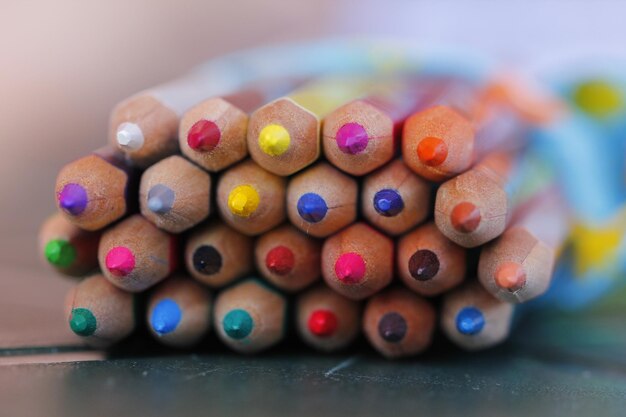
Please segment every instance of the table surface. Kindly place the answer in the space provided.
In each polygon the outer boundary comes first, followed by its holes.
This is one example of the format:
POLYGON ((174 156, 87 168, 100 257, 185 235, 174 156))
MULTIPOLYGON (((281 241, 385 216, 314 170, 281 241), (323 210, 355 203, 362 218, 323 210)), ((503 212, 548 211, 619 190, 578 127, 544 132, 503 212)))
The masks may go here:
MULTIPOLYGON (((463 353, 439 339, 430 352, 419 358, 397 361, 384 360, 365 347, 331 355, 318 354, 298 344, 282 347, 260 356, 240 356, 227 351, 212 339, 194 353, 165 351, 153 345, 138 344, 131 340, 111 354, 89 350, 67 330, 61 307, 64 294, 71 282, 57 278, 22 251, 15 251, 5 244, 0 251, 0 404, 0 416, 82 416, 86 415, 149 416, 226 415, 267 416, 290 415, 309 416, 360 415, 396 415, 533 416, 537 415, 582 416, 624 416, 626 403, 626 324, 623 294, 615 294, 613 300, 586 312, 570 313, 548 313, 529 315, 518 325, 510 341, 498 348, 476 354, 463 353)), ((11 244, 24 247, 31 241, 13 238, 11 244)))

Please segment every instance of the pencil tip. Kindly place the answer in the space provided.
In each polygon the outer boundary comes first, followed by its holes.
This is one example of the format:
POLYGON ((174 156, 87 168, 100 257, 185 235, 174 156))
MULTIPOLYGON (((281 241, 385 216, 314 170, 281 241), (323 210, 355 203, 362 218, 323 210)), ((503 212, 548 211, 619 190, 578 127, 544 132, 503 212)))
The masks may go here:
POLYGON ((269 270, 273 273, 280 275, 285 275, 291 272, 294 266, 295 262, 295 257, 293 252, 288 248, 284 246, 276 246, 269 251, 266 256, 266 265, 269 270))
POLYGON ((96 331, 97 327, 97 321, 95 317, 91 311, 87 309, 83 308, 74 308, 71 313, 69 322, 71 330, 76 334, 83 337, 90 336, 96 331))
POLYGON ((328 310, 315 310, 310 316, 307 324, 310 332, 314 335, 322 338, 332 336, 335 332, 338 326, 338 321, 336 315, 332 311, 328 310))
POLYGON ((366 148, 368 144, 369 138, 363 126, 357 123, 346 123, 337 131, 336 136, 337 145, 342 152, 353 155, 363 152, 366 148))
POLYGON ((381 338, 390 343, 396 343, 401 341, 405 337, 407 330, 407 323, 403 316, 395 312, 391 312, 384 315, 379 322, 378 331, 381 338))
POLYGON ((140 149, 143 145, 145 140, 143 133, 141 129, 137 124, 131 123, 126 122, 119 125, 116 134, 116 139, 118 144, 121 148, 126 150, 133 151, 140 149))
POLYGON ((387 217, 391 217, 395 216, 401 212, 404 208, 404 204, 402 198, 399 193, 395 190, 391 189, 382 189, 375 194, 373 203, 376 211, 383 216, 387 217))
POLYGON ((365 260, 357 253, 348 252, 341 255, 335 263, 335 274, 339 280, 346 284, 355 284, 361 282, 365 276, 366 270, 365 260))
POLYGON ((259 134, 258 143, 263 152, 271 156, 279 156, 286 152, 290 145, 290 136, 288 131, 283 126, 275 124, 271 124, 264 127, 259 134))
POLYGON ((221 270, 223 261, 220 252, 215 247, 208 245, 202 245, 195 250, 192 257, 193 268, 198 272, 205 275, 212 275, 217 273, 221 270))
POLYGON ((328 210, 327 204, 323 198, 317 194, 313 193, 305 193, 298 199, 297 206, 298 213, 303 220, 312 223, 316 223, 322 221, 326 215, 328 210))
POLYGON ((432 137, 424 137, 419 143, 417 149, 418 158, 419 158, 421 162, 428 166, 432 166, 433 167, 441 165, 446 159, 448 154, 448 148, 444 141, 438 138, 432 137))
POLYGON ((451 221, 454 228, 461 233, 470 233, 476 230, 481 221, 481 214, 479 209, 473 204, 469 202, 461 202, 454 207, 451 214, 451 221))
POLYGON ((150 210, 154 213, 159 214, 164 214, 170 211, 174 204, 175 199, 175 195, 174 191, 170 188, 162 184, 156 184, 149 190, 147 198, 148 198, 147 205, 150 210))
POLYGON ((88 199, 86 191, 80 184, 71 183, 64 186, 58 196, 58 201, 60 208, 70 215, 78 216, 86 209, 88 199))
POLYGON ((408 267, 410 273, 412 277, 419 281, 428 281, 436 276, 440 268, 440 264, 438 256, 430 250, 423 249, 415 252, 409 260, 408 267))
POLYGON ((522 265, 515 262, 505 262, 499 266, 499 267, 495 273, 495 282, 500 288, 511 292, 515 292, 523 288, 526 284, 526 274, 522 265))
POLYGON ((75 260, 77 255, 75 247, 68 241, 60 239, 52 239, 45 245, 44 252, 46 258, 50 264, 63 268, 71 266, 75 260))
POLYGON ((107 254, 105 261, 106 268, 109 270, 111 274, 118 277, 122 277, 126 276, 132 272, 135 266, 135 257, 131 250, 122 246, 112 248, 107 254))
POLYGON ((238 340, 245 338, 251 333, 254 325, 253 319, 247 311, 240 309, 236 309, 228 312, 224 318, 222 324, 225 333, 231 338, 238 340))
POLYGON ((228 199, 228 206, 231 212, 236 215, 242 217, 249 217, 257 208, 260 202, 260 198, 258 193, 251 185, 242 185, 234 188, 230 193, 228 199))
POLYGON ((456 319, 456 325, 457 329, 461 334, 468 335, 475 335, 481 332, 485 324, 485 319, 482 313, 478 308, 474 307, 466 307, 458 312, 456 319))
POLYGON ((176 329, 182 318, 182 312, 178 304, 172 299, 167 298, 158 302, 155 306, 152 313, 150 321, 151 326, 156 333, 160 335, 170 333, 176 329))
POLYGON ((191 149, 201 152, 209 152, 215 149, 219 144, 221 137, 221 132, 217 124, 212 121, 202 119, 193 124, 189 130, 187 136, 187 143, 191 149))

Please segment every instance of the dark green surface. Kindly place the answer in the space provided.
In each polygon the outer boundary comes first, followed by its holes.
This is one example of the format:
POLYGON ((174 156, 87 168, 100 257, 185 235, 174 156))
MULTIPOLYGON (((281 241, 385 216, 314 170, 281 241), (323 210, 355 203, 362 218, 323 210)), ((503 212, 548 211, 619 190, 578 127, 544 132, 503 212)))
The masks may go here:
POLYGON ((308 350, 298 354, 293 347, 257 357, 243 357, 223 351, 189 355, 124 358, 98 362, 0 367, 2 415, 73 416, 97 415, 116 416, 189 416, 193 415, 262 416, 385 416, 389 415, 432 416, 448 415, 461 416, 626 416, 626 320, 613 312, 598 312, 594 315, 553 315, 528 318, 517 330, 514 340, 498 349, 478 354, 460 352, 438 342, 436 351, 418 359, 391 362, 378 357, 370 351, 329 356, 318 355, 308 350))

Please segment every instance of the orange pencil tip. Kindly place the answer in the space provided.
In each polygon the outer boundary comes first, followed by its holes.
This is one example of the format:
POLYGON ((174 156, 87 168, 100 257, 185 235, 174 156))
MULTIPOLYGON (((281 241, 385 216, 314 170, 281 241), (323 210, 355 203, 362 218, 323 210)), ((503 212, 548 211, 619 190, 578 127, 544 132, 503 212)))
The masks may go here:
POLYGON ((476 230, 480 223, 481 219, 480 209, 470 202, 461 202, 454 207, 451 214, 451 221, 453 226, 458 232, 465 233, 470 233, 476 230))

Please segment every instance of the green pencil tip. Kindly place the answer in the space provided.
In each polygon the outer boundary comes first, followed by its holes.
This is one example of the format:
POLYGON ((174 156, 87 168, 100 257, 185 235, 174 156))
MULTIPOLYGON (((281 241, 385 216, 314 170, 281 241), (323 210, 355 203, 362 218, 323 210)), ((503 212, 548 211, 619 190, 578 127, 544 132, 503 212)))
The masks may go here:
POLYGON ((76 260, 76 250, 74 246, 66 240, 55 239, 48 242, 45 247, 44 252, 45 256, 49 263, 58 267, 69 267, 76 260))
POLYGON ((227 313, 223 320, 223 328, 226 334, 230 337, 237 340, 245 338, 251 333, 254 326, 253 320, 249 313, 244 310, 236 309, 227 313))
POLYGON ((91 311, 87 309, 81 308, 77 308, 72 310, 71 316, 69 321, 70 327, 74 333, 80 336, 86 337, 92 335, 96 330, 97 326, 97 322, 95 317, 91 311))

